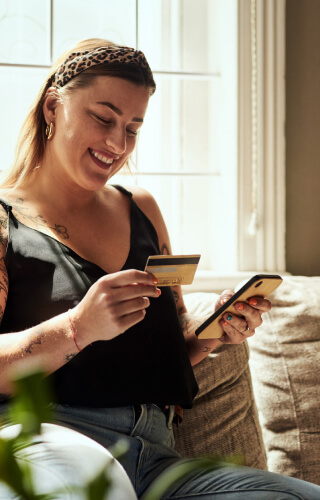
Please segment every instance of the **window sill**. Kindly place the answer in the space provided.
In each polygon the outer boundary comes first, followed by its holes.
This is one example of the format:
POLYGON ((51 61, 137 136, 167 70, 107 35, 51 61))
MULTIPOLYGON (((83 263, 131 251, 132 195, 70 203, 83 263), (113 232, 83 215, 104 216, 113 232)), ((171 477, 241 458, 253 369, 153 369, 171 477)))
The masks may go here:
MULTIPOLYGON (((195 292, 209 292, 220 293, 224 290, 229 289, 234 290, 237 285, 242 281, 246 281, 256 274, 280 274, 276 271, 272 272, 250 271, 229 273, 231 274, 209 271, 197 271, 196 275, 192 284, 187 286, 182 286, 183 294, 195 292)), ((286 276, 291 273, 281 272, 280 276, 286 276)))

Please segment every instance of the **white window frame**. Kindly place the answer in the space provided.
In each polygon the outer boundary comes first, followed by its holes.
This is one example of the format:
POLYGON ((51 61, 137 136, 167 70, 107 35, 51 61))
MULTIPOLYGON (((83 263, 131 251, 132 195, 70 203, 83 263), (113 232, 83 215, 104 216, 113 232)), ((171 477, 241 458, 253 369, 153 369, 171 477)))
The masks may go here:
POLYGON ((256 97, 252 96, 251 23, 251 9, 253 0, 238 0, 238 37, 239 45, 238 78, 238 190, 238 267, 239 271, 229 275, 209 272, 196 277, 194 284, 184 291, 220 291, 227 288, 234 288, 241 279, 247 279, 255 273, 286 273, 285 256, 285 0, 255 0, 256 16, 256 57, 257 63, 256 86, 256 97), (256 120, 256 142, 257 148, 256 171, 256 186, 253 185, 252 164, 252 108, 255 98, 256 120), (257 201, 257 225, 254 234, 249 233, 250 218, 252 213, 252 200, 254 196, 257 201))
MULTIPOLYGON (((237 216, 238 234, 236 246, 225 250, 237 252, 237 272, 224 273, 205 271, 197 272, 193 287, 188 287, 185 291, 202 290, 220 290, 224 288, 233 288, 242 278, 246 278, 257 272, 285 273, 285 139, 284 135, 285 107, 285 0, 234 0, 238 7, 238 43, 239 51, 237 88, 238 88, 238 208, 237 216), (251 32, 251 18, 250 14, 253 3, 256 9, 256 54, 257 58, 256 101, 252 97, 251 32), (252 103, 256 111, 257 124, 256 133, 257 157, 255 175, 257 182, 255 188, 252 181, 252 103), (255 196, 257 203, 257 226, 255 234, 249 234, 248 229, 252 208, 252 200, 255 196)), ((30 65, 30 67, 46 68, 46 65, 30 65)), ((21 66, 8 63, 3 66, 21 66)), ((217 218, 222 214, 216 213, 217 218)))

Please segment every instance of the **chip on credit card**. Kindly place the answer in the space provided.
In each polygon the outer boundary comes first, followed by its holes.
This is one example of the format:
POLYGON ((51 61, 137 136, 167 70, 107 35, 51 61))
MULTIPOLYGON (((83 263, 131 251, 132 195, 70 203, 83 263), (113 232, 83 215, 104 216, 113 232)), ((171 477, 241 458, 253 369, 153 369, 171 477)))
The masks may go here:
POLYGON ((200 255, 155 255, 153 256, 149 256, 148 260, 146 264, 145 271, 153 274, 158 280, 157 286, 164 286, 185 285, 192 284, 196 270, 200 259, 200 255))

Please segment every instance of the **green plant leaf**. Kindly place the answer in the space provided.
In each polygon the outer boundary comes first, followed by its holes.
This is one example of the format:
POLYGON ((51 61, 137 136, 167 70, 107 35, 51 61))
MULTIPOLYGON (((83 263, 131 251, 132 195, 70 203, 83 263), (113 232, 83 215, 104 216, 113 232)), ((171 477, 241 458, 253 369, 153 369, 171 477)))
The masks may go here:
POLYGON ((52 401, 50 388, 47 381, 42 372, 38 371, 30 371, 19 374, 14 381, 16 393, 9 407, 9 416, 13 422, 19 422, 22 426, 22 430, 21 434, 25 436, 39 434, 41 423, 50 421, 50 415, 49 403, 52 401))
POLYGON ((29 464, 23 460, 20 464, 15 457, 15 443, 17 438, 9 439, 0 439, 0 480, 7 485, 16 493, 25 500, 40 500, 40 497, 35 495, 31 478, 31 472, 29 464))
POLYGON ((112 458, 106 465, 86 486, 86 500, 102 500, 105 496, 108 490, 110 489, 112 482, 108 473, 108 468, 112 462, 112 458))

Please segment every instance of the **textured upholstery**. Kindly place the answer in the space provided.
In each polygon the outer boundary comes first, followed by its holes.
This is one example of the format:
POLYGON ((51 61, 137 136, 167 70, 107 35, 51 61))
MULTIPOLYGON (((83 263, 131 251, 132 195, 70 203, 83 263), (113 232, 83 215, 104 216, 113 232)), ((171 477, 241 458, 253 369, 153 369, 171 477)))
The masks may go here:
POLYGON ((264 315, 263 325, 258 329, 255 336, 249 339, 251 372, 267 455, 269 470, 300 478, 320 485, 320 277, 292 277, 285 277, 284 283, 271 296, 273 307, 270 313, 264 315))
MULTIPOLYGON (((199 456, 210 455, 219 456, 226 459, 236 456, 240 457, 247 465, 259 468, 266 468, 266 462, 262 436, 253 395, 251 380, 248 364, 248 347, 245 343, 237 346, 221 345, 217 351, 195 367, 195 373, 200 389, 192 410, 185 410, 183 423, 175 431, 176 449, 184 456, 199 456)), ((185 301, 190 313, 202 315, 212 311, 217 295, 208 293, 193 293, 185 296, 185 301)))

